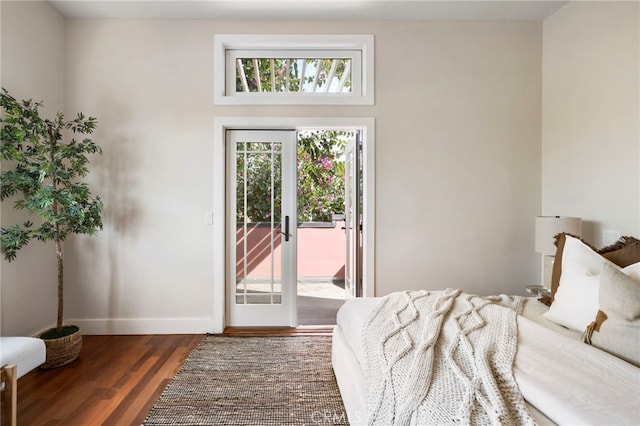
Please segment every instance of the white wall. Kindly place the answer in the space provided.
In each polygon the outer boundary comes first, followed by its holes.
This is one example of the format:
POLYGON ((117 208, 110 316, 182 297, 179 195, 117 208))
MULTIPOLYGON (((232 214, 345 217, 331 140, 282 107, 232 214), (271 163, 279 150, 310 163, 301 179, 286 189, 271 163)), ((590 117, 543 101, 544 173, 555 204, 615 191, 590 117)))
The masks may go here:
POLYGON ((441 289, 448 286, 480 293, 522 293, 524 286, 536 281, 537 257, 533 250, 533 218, 540 210, 540 116, 541 24, 498 22, 437 23, 429 22, 226 22, 202 21, 67 20, 66 111, 83 111, 99 118, 99 129, 95 136, 106 154, 93 164, 94 189, 105 200, 105 228, 97 238, 77 238, 67 247, 69 282, 68 313, 90 332, 181 332, 210 331, 213 316, 213 253, 212 228, 203 224, 203 212, 212 210, 213 121, 218 116, 363 116, 376 118, 377 239, 376 294, 409 288, 441 289), (246 32, 265 33, 374 33, 376 46, 376 106, 347 107, 250 107, 213 105, 213 34, 246 32))
POLYGON ((580 216, 584 219, 583 236, 596 245, 602 245, 602 230, 619 230, 624 235, 640 235, 640 8, 638 2, 571 2, 545 20, 543 27, 543 73, 542 170, 542 214, 580 216))
MULTIPOLYGON (((68 115, 80 110, 98 117, 100 124, 96 137, 106 154, 93 164, 92 184, 105 201, 105 228, 97 238, 74 238, 67 243, 67 317, 78 320, 90 332, 207 332, 213 318, 213 244, 210 227, 203 224, 203 213, 212 209, 213 119, 220 116, 375 116, 377 157, 376 292, 381 295, 397 289, 459 287, 475 293, 521 293, 524 285, 537 282, 539 257, 533 252, 533 217, 538 214, 580 215, 586 219, 585 235, 597 245, 601 229, 618 229, 627 234, 640 234, 639 44, 637 3, 571 2, 541 24, 499 22, 268 22, 63 20, 46 3, 1 1, 2 17, 2 84, 18 97, 44 99, 51 113, 63 104, 68 115), (212 47, 214 33, 359 33, 376 35, 376 105, 355 107, 217 107, 212 105, 212 47)), ((49 248, 35 242, 12 264, 2 263, 2 334, 31 334, 52 324, 55 315, 54 258, 49 248)), ((2 206, 3 226, 15 215, 5 202, 2 206)))
POLYGON ((525 285, 537 282, 536 256, 533 250, 533 218, 539 208, 541 25, 534 23, 431 23, 412 25, 398 24, 376 38, 377 120, 377 230, 376 286, 378 295, 406 288, 441 289, 451 287, 477 293, 521 293, 525 285))
MULTIPOLYGON (((44 100, 44 106, 41 110, 45 116, 53 117, 57 111, 62 109, 64 98, 64 19, 48 4, 41 2, 23 2, 1 1, 0 5, 1 21, 1 85, 19 100, 32 98, 36 101, 44 100)), ((57 277, 55 249, 53 245, 34 241, 20 252, 16 260, 10 263, 3 260, 0 264, 1 312, 1 335, 31 335, 55 325, 57 301, 57 277)), ((2 201, 1 214, 3 228, 26 219, 12 209, 13 200, 2 201)))

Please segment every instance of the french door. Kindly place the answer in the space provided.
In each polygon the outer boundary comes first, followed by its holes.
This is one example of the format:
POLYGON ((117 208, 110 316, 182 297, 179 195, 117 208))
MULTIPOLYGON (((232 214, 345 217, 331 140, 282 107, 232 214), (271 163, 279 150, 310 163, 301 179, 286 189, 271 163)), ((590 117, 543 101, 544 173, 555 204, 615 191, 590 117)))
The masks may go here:
POLYGON ((296 168, 296 132, 276 130, 226 130, 227 172, 228 262, 227 269, 227 325, 236 327, 275 326, 297 326, 296 301, 296 242, 297 234, 296 197, 297 193, 296 168))
POLYGON ((345 280, 345 298, 362 297, 362 197, 362 155, 361 132, 355 132, 354 136, 350 139, 345 150, 345 219, 346 241, 345 280))

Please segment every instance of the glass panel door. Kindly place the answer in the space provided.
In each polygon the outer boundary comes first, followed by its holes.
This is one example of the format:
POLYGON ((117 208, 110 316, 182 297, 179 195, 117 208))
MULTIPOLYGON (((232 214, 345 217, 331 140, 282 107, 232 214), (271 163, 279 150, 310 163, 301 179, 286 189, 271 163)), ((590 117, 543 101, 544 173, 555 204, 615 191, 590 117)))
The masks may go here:
POLYGON ((295 131, 227 131, 228 173, 228 195, 227 200, 229 221, 228 242, 230 263, 227 274, 228 326, 295 326, 297 321, 295 313, 296 275, 296 175, 296 156, 295 131))

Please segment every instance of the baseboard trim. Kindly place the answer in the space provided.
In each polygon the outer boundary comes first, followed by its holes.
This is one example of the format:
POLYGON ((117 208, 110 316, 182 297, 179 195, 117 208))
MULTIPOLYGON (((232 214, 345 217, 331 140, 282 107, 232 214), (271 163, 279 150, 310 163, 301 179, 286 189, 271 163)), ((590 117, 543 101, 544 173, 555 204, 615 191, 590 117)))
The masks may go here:
POLYGON ((201 334, 212 333, 214 329, 214 318, 166 318, 156 319, 152 318, 150 319, 71 319, 65 320, 65 324, 72 324, 80 327, 83 335, 129 335, 152 334, 201 334))
POLYGON ((327 325, 325 326, 310 326, 288 327, 281 328, 277 327, 254 328, 232 327, 226 327, 223 334, 227 336, 261 337, 270 336, 268 337, 279 336, 332 336, 335 325, 327 325))

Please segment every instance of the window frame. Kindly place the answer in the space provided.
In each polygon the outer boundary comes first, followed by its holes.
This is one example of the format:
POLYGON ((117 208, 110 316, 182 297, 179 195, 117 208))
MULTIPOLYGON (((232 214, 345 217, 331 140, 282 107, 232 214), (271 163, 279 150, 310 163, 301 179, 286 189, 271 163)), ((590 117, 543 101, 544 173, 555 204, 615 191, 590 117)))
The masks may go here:
POLYGON ((372 35, 245 35, 219 34, 214 36, 214 104, 219 105, 374 105, 374 39, 372 35), (248 51, 253 54, 258 53, 272 57, 282 57, 283 53, 289 55, 294 52, 301 53, 300 57, 312 56, 320 54, 329 57, 333 53, 337 55, 351 57, 359 53, 359 59, 352 64, 351 77, 352 91, 346 93, 284 92, 235 92, 235 61, 229 59, 238 55, 237 51, 248 51), (355 69, 359 64, 359 70, 355 69))

